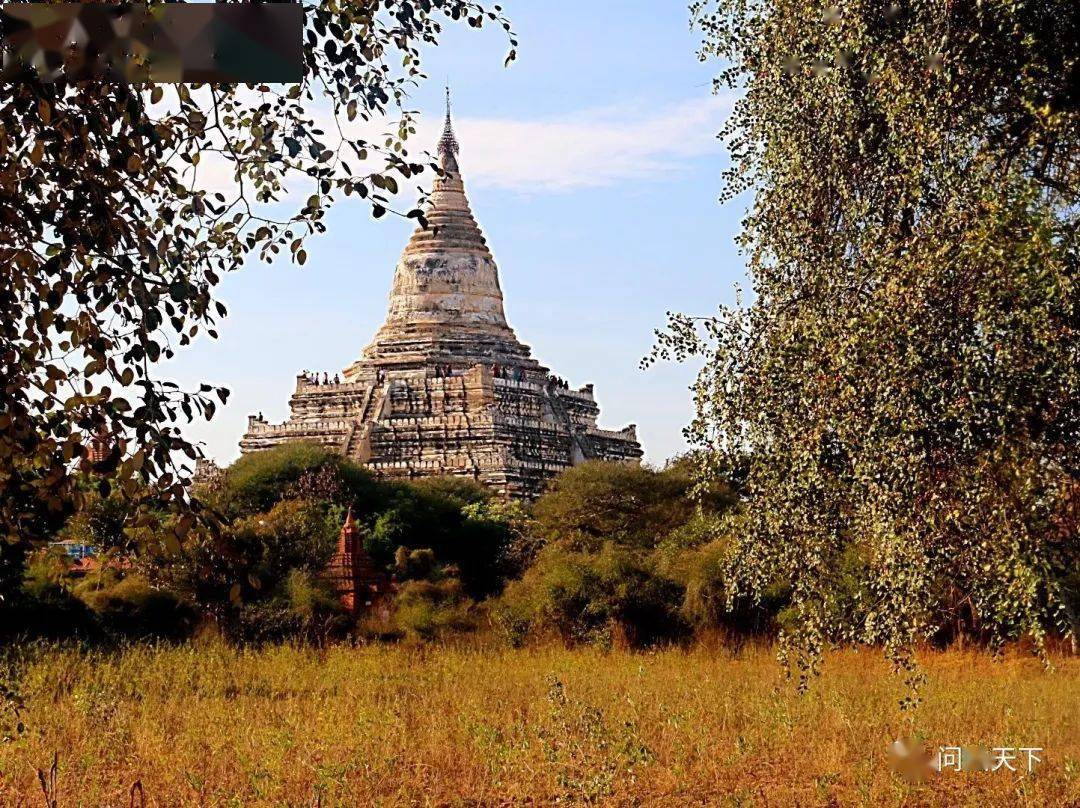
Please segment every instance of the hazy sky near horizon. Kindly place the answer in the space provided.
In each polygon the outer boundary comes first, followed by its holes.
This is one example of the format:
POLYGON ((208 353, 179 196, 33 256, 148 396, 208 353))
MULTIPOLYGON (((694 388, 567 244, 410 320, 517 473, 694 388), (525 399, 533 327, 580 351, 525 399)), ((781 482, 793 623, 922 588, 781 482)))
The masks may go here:
MULTIPOLYGON (((693 366, 663 365, 644 371, 639 368, 669 310, 705 314, 734 299, 734 286, 744 279, 744 262, 733 243, 744 209, 717 202, 727 157, 716 136, 730 109, 730 98, 712 95, 710 83, 718 65, 700 63, 684 3, 647 1, 504 0, 520 41, 518 61, 504 69, 507 41, 500 29, 449 28, 439 47, 428 50, 425 67, 430 78, 409 104, 424 115, 411 150, 433 149, 443 116, 443 83, 451 81, 462 170, 471 204, 498 262, 509 322, 537 358, 576 387, 593 381, 606 429, 636 423, 648 462, 660 463, 686 448, 681 431, 691 417, 693 366)), ((203 381, 229 387, 231 398, 211 422, 194 422, 184 430, 221 464, 235 460, 248 413, 262 412, 272 423, 285 419, 296 373, 303 369, 337 372, 357 358, 382 321, 395 265, 413 226, 393 216, 375 221, 363 201, 341 197, 325 219, 329 232, 307 240, 308 263, 301 268, 281 258, 269 265, 254 260, 225 278, 218 292, 230 310, 217 340, 200 339, 165 367, 165 374, 190 388, 203 381)))

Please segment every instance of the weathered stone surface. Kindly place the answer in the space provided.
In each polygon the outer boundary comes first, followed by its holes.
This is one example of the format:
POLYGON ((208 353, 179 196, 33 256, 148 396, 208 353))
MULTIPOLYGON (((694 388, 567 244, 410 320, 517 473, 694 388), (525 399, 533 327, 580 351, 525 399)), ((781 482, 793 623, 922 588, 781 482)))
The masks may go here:
POLYGON ((259 416, 249 416, 248 431, 241 442, 241 452, 259 451, 289 440, 311 440, 330 446, 383 475, 402 477, 451 474, 468 475, 509 496, 536 496, 547 480, 565 468, 589 458, 637 462, 642 454, 633 425, 618 431, 599 430, 592 384, 574 391, 534 359, 507 323, 496 264, 469 206, 456 159, 458 148, 448 115, 439 153, 444 175, 435 181, 428 218, 429 226, 415 231, 396 268, 386 320, 360 358, 344 371, 344 380, 299 375, 286 423, 271 425, 259 416))

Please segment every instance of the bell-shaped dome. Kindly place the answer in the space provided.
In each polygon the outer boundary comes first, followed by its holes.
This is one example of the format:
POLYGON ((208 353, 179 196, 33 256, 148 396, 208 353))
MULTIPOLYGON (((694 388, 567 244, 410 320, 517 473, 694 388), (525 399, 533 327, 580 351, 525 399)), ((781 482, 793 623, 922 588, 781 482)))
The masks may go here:
POLYGON ((457 158, 459 147, 453 128, 448 100, 445 127, 437 148, 442 174, 435 179, 426 213, 427 223, 416 228, 395 269, 386 320, 363 355, 368 360, 400 356, 408 344, 408 353, 445 351, 448 343, 484 342, 480 355, 528 356, 528 348, 520 344, 506 320, 497 267, 467 199, 457 158))

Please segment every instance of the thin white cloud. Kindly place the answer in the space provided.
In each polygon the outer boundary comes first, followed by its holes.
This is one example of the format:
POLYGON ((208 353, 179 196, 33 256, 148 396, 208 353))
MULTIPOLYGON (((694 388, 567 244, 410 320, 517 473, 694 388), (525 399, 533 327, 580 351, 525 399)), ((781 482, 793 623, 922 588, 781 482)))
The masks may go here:
MULTIPOLYGON (((687 168, 693 157, 723 152, 716 136, 730 112, 733 100, 724 96, 713 96, 644 113, 623 108, 594 109, 562 118, 529 121, 464 117, 454 123, 462 147, 461 164, 468 183, 529 193, 559 192, 583 188, 609 186, 632 180, 650 179, 687 168)), ((439 129, 429 121, 420 126, 417 137, 432 142, 439 129)))
MULTIPOLYGON (((456 112, 453 124, 462 147, 460 162, 468 184, 473 187, 490 187, 524 193, 555 193, 615 185, 627 181, 655 179, 687 168, 694 158, 724 151, 716 136, 730 112, 734 98, 715 95, 660 108, 608 107, 589 109, 563 116, 533 120, 473 117, 456 112)), ((208 190, 234 190, 231 164, 216 154, 207 154, 200 166, 198 186, 208 190)), ((409 138, 409 151, 418 161, 425 150, 433 152, 443 126, 442 116, 433 113, 418 120, 416 133, 409 138)), ((378 141, 396 119, 343 122, 343 129, 348 136, 378 141)), ((306 198, 313 191, 310 182, 295 176, 284 197, 290 204, 306 198)), ((314 118, 327 134, 327 144, 332 148, 338 140, 329 110, 318 109, 314 118)), ((405 183, 401 200, 407 205, 414 191, 405 183)), ((424 174, 419 181, 428 186, 432 176, 424 174)))

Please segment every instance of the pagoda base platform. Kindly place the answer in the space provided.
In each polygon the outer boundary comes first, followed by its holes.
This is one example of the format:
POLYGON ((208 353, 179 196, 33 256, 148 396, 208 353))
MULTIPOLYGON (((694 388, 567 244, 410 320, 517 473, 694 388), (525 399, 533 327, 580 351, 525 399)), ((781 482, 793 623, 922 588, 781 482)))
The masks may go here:
POLYGON ((410 354, 408 350, 354 363, 341 383, 322 384, 301 373, 290 401, 291 417, 282 424, 270 424, 258 416, 249 416, 248 430, 239 446, 244 454, 299 440, 318 442, 373 470, 379 477, 408 479, 439 475, 459 475, 475 479, 506 497, 533 498, 541 493, 548 481, 566 468, 589 459, 638 462, 642 455, 634 424, 616 432, 597 428, 598 409, 591 384, 573 391, 527 355, 510 359, 505 350, 491 352, 509 359, 513 364, 468 363, 476 352, 464 352, 410 354))

